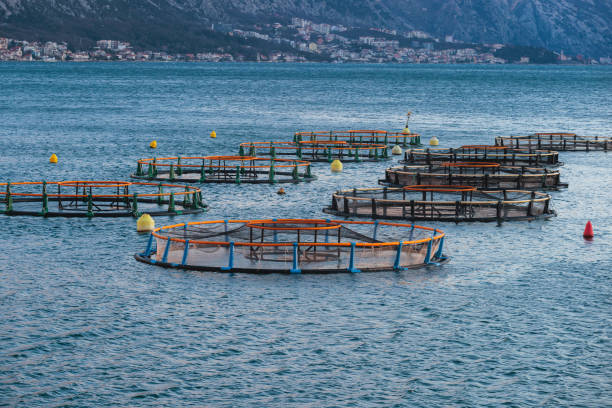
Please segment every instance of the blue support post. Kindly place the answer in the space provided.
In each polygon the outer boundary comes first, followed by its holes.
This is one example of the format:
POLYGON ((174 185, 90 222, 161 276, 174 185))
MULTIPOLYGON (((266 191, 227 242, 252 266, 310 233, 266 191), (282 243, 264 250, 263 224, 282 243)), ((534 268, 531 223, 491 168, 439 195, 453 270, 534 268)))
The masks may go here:
POLYGON ((141 255, 145 257, 149 257, 150 256, 153 242, 153 235, 152 232, 149 236, 149 238, 145 252, 141 254, 141 255))
POLYGON ((432 241, 431 239, 428 243, 427 250, 425 257, 424 263, 426 264, 430 264, 430 260, 432 247, 432 241))
POLYGON ((229 245, 229 257, 228 266, 226 267, 221 267, 221 270, 227 271, 231 271, 233 269, 234 261, 234 242, 230 242, 229 245))
MULTIPOLYGON (((278 243, 277 231, 275 229, 273 232, 273 241, 274 243, 278 243)), ((272 222, 276 222, 278 220, 275 218, 271 220, 274 221, 272 222)))
POLYGON ((378 220, 375 220, 374 223, 373 240, 376 241, 377 233, 379 222, 378 220))
POLYGON ((302 272, 299 268, 299 263, 298 256, 299 258, 298 243, 294 241, 293 246, 293 262, 292 269, 289 271, 292 273, 296 273, 298 274, 302 272))
POLYGON ((227 242, 228 238, 228 234, 227 236, 228 230, 228 220, 226 219, 224 221, 225 235, 225 239, 227 242))
POLYGON ((351 245, 350 254, 349 269, 348 267, 349 272, 353 273, 357 273, 361 271, 360 270, 355 268, 354 264, 355 248, 356 245, 355 242, 352 242, 351 245))
POLYGON ((433 244, 433 238, 435 235, 435 229, 433 233, 433 234, 430 240, 429 240, 426 254, 424 262, 427 265, 439 265, 439 263, 433 262, 431 259, 433 244))
POLYGON ((171 242, 170 238, 167 238, 167 241, 166 245, 162 259, 162 263, 167 263, 168 254, 170 246, 171 246, 171 242))
POLYGON ((413 240, 413 236, 415 227, 414 223, 413 225, 412 223, 409 237, 409 241, 412 241, 413 240))
POLYGON ((438 248, 434 256, 437 260, 442 260, 444 259, 443 250, 444 241, 444 237, 443 237, 441 238, 440 239, 440 243, 438 248))
POLYGON ((186 240, 185 243, 185 247, 181 263, 181 265, 186 265, 187 260, 188 256, 189 248, 189 240, 186 240))
POLYGON ((405 270, 405 268, 401 267, 400 263, 401 255, 402 250, 403 242, 400 241, 397 249, 394 264, 393 269, 396 271, 405 270))

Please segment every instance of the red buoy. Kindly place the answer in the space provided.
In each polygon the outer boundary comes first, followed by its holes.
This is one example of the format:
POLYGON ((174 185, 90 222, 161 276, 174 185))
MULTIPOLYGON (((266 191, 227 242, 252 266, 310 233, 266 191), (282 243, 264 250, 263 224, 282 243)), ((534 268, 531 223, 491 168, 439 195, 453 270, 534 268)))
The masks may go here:
POLYGON ((588 221, 586 225, 584 230, 583 237, 586 239, 592 239, 594 236, 593 227, 591 221, 588 221))

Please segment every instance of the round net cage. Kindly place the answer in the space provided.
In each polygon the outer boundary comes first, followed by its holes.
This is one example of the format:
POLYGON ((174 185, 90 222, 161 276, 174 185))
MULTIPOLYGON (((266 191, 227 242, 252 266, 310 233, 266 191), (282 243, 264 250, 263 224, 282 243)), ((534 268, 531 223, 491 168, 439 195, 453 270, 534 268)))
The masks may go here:
POLYGON ((472 186, 422 185, 415 185, 397 188, 389 187, 355 189, 339 191, 333 194, 331 205, 323 211, 337 216, 418 221, 470 222, 478 221, 485 222, 501 222, 511 220, 531 220, 556 216, 551 206, 551 196, 545 193, 523 190, 497 190, 491 191, 479 190, 472 186))
POLYGON ((206 211, 206 205, 202 200, 202 194, 199 188, 190 186, 159 183, 120 181, 71 181, 43 182, 28 182, 0 183, 0 204, 4 207, 0 211, 6 215, 23 215, 53 217, 105 217, 138 216, 145 212, 154 216, 169 215, 192 214, 206 211))
POLYGON ((373 221, 348 221, 313 219, 271 219, 265 220, 222 220, 184 223, 158 228, 151 234, 145 251, 134 256, 140 261, 161 266, 196 270, 262 273, 325 273, 399 270, 441 263, 447 260, 443 253, 444 233, 437 229, 407 224, 373 221))
POLYGON ((150 180, 202 183, 296 183, 315 179, 311 172, 310 161, 270 158, 261 158, 249 156, 206 156, 204 157, 175 157, 142 159, 138 161, 136 173, 132 174, 132 177, 150 180))
POLYGON ((414 133, 392 132, 381 130, 333 130, 329 131, 299 132, 294 134, 294 142, 307 141, 344 141, 350 144, 364 143, 371 144, 381 144, 388 146, 399 145, 403 147, 413 146, 421 144, 420 138, 420 134, 414 133))
POLYGON ((345 162, 377 161, 389 159, 388 149, 386 145, 380 144, 357 143, 353 144, 343 141, 301 141, 299 142, 260 142, 242 143, 240 146, 239 154, 248 156, 269 157, 275 158, 281 156, 288 156, 295 157, 312 162, 332 162, 335 158, 345 162))
POLYGON ((555 151, 531 149, 529 148, 513 148, 501 146, 477 145, 466 145, 459 148, 443 148, 409 149, 404 152, 404 158, 400 163, 412 165, 413 164, 430 164, 446 162, 492 162, 514 166, 543 166, 552 167, 561 166, 563 163, 559 161, 559 153, 555 151))
POLYGON ((439 164, 423 165, 405 165, 388 168, 385 172, 385 179, 378 182, 383 185, 398 187, 417 185, 471 186, 484 190, 555 190, 568 185, 560 181, 560 172, 556 169, 550 169, 543 167, 510 166, 491 162, 444 162, 439 164))
POLYGON ((531 135, 521 136, 502 136, 494 138, 496 146, 502 146, 514 148, 549 149, 559 151, 607 151, 612 150, 612 137, 590 136, 580 136, 573 133, 535 133, 531 135))

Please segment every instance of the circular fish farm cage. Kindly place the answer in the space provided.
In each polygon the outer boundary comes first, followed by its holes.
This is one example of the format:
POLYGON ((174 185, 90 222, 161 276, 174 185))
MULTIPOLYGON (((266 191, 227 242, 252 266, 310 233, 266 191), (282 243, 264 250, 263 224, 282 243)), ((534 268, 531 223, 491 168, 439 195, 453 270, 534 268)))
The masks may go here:
POLYGON ((522 190, 506 190, 484 191, 470 186, 414 185, 399 188, 387 187, 354 189, 339 191, 333 194, 331 206, 324 209, 324 212, 338 216, 418 221, 467 222, 496 222, 500 225, 503 221, 516 220, 533 220, 539 218, 549 218, 556 215, 551 206, 551 196, 545 193, 522 190))
POLYGON ((559 161, 559 153, 555 151, 531 149, 527 148, 511 148, 503 146, 475 145, 466 145, 459 148, 443 148, 409 149, 404 152, 404 159, 399 163, 408 164, 430 164, 446 162, 491 162, 514 166, 533 166, 537 167, 542 166, 552 167, 561 166, 563 163, 559 161))
POLYGON ((612 137, 586 136, 580 136, 573 133, 533 133, 535 134, 524 136, 495 137, 495 145, 513 148, 546 149, 561 151, 607 151, 612 150, 612 137))
POLYGON ((376 161, 389 159, 388 149, 386 145, 382 144, 376 144, 360 143, 350 144, 344 141, 302 141, 298 142, 253 142, 241 143, 239 153, 241 155, 275 158, 279 156, 287 156, 296 157, 301 160, 306 160, 310 162, 331 162, 336 159, 346 162, 376 161))
POLYGON ((203 203, 201 191, 198 187, 160 183, 120 181, 71 181, 43 182, 28 182, 0 183, 0 207, 0 212, 6 215, 22 216, 67 217, 114 217, 131 216, 136 217, 144 213, 154 216, 190 214, 204 212, 207 206, 203 203))
POLYGON ((166 267, 205 271, 261 273, 324 273, 401 270, 446 262, 447 258, 443 254, 444 233, 437 229, 408 224, 372 221, 348 221, 313 219, 270 219, 266 220, 222 220, 184 223, 158 228, 151 233, 145 252, 134 255, 138 261, 166 267))
POLYGON ((379 181, 380 184, 397 187, 420 185, 469 186, 484 190, 555 190, 562 187, 567 187, 566 183, 561 183, 559 170, 539 167, 508 166, 490 162, 444 162, 444 163, 428 165, 398 166, 387 169, 385 173, 385 179, 379 181))
POLYGON ((142 159, 138 160, 136 173, 132 174, 133 178, 168 181, 199 183, 232 183, 236 184, 247 183, 296 183, 315 179, 311 172, 310 162, 301 160, 262 158, 247 156, 206 156, 204 157, 174 157, 142 159))
POLYGON ((331 131, 297 132, 294 135, 294 142, 307 141, 344 141, 350 144, 366 143, 367 144, 382 144, 388 146, 399 145, 404 147, 421 145, 420 134, 414 133, 392 132, 381 130, 333 130, 331 131))

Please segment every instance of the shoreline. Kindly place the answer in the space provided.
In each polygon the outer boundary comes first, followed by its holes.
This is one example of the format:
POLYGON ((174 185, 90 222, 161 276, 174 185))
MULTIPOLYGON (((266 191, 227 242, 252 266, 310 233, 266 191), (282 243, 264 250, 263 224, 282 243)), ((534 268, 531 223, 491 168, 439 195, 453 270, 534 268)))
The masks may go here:
POLYGON ((5 63, 37 63, 46 64, 71 63, 85 64, 92 63, 191 63, 222 64, 263 64, 294 65, 298 64, 327 65, 382 65, 405 66, 430 65, 437 66, 541 66, 612 66, 612 64, 590 63, 490 63, 446 63, 427 62, 421 63, 377 62, 367 62, 351 61, 345 62, 323 61, 292 61, 288 62, 282 61, 221 61, 187 60, 174 60, 170 61, 156 60, 152 61, 148 60, 86 60, 82 61, 70 60, 51 61, 35 60, 30 61, 26 60, 0 60, 0 64, 5 63))

